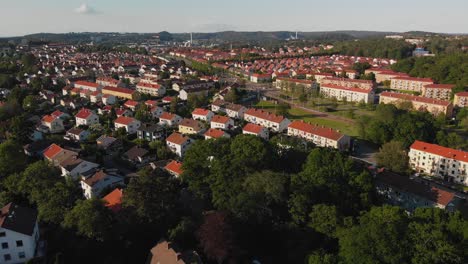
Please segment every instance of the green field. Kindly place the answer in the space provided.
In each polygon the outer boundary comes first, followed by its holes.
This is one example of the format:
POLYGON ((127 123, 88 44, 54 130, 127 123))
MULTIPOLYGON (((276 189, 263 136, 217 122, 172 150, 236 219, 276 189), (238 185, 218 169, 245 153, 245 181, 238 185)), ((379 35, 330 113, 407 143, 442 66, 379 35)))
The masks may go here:
MULTIPOLYGON (((352 136, 356 137, 358 134, 357 127, 348 123, 344 121, 330 119, 322 117, 318 117, 318 116, 298 108, 291 108, 288 112, 287 117, 292 120, 303 120, 312 124, 322 125, 328 127, 339 130, 343 133, 352 136)), ((275 103, 268 101, 261 101, 255 106, 258 108, 270 111, 275 113, 275 103)))

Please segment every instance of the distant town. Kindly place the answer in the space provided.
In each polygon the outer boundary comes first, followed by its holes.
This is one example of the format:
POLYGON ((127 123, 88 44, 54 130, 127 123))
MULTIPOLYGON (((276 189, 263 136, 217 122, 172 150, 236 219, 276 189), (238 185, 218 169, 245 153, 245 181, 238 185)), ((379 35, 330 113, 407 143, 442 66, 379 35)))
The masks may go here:
POLYGON ((0 263, 466 263, 468 236, 468 36, 420 32, 388 33, 369 32, 358 37, 346 32, 324 39, 319 35, 296 32, 278 34, 268 41, 259 37, 235 40, 236 32, 208 38, 202 34, 160 34, 73 33, 52 35, 40 34, 0 39, 0 198, 2 207, 0 218, 0 263))

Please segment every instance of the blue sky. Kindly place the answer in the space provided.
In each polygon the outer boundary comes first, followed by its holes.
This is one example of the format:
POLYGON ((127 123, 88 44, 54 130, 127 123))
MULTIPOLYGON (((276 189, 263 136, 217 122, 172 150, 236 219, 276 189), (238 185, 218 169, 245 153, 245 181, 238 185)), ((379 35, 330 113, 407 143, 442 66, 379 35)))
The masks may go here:
POLYGON ((130 32, 158 32, 164 30, 172 32, 209 32, 229 30, 246 31, 274 31, 278 30, 303 31, 352 30, 399 31, 420 30, 437 32, 468 33, 468 0, 462 0, 348 0, 280 0, 165 0, 0 0, 0 36, 13 36, 41 32, 80 32, 84 31, 101 32, 105 31, 130 32))

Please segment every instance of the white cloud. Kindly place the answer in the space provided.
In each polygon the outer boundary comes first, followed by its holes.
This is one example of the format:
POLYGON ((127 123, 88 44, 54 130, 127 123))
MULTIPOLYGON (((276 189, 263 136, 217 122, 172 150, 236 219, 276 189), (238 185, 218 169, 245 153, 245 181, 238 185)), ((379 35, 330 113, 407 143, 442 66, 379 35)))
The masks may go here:
POLYGON ((79 6, 79 7, 75 9, 75 12, 79 14, 96 14, 97 12, 94 8, 90 7, 87 3, 84 3, 79 6))

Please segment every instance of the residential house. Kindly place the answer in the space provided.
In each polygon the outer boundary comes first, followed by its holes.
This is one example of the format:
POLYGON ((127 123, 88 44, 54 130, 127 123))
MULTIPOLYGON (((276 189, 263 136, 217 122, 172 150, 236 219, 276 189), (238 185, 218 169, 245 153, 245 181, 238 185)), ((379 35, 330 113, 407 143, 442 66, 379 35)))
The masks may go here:
POLYGON ((210 125, 211 128, 215 128, 225 130, 230 130, 234 128, 234 121, 230 118, 226 116, 215 115, 211 120, 210 125))
POLYGON ((104 195, 103 199, 105 203, 105 206, 115 213, 117 213, 122 209, 122 205, 123 189, 119 188, 117 188, 105 196, 104 195))
POLYGON ((244 117, 244 115, 247 110, 247 108, 241 105, 229 103, 225 105, 225 111, 228 117, 235 119, 243 119, 244 117))
POLYGON ((109 94, 107 95, 112 95, 119 98, 129 99, 133 99, 133 95, 135 92, 135 90, 129 89, 128 88, 114 87, 107 86, 102 89, 102 94, 104 95, 109 94))
POLYGON ((275 132, 281 132, 285 130, 290 123, 289 119, 286 118, 280 115, 276 115, 259 109, 251 108, 244 113, 244 120, 248 122, 262 126, 270 129, 275 132))
POLYGON ((455 86, 456 85, 450 84, 430 84, 423 86, 422 95, 423 96, 429 98, 441 100, 449 101, 451 96, 452 91, 455 86))
POLYGON ((165 240, 160 240, 156 246, 151 249, 146 264, 200 264, 202 263, 201 259, 198 254, 194 251, 190 251, 182 252, 177 249, 172 243, 165 240))
POLYGON ((406 77, 402 76, 400 77, 396 77, 391 79, 391 84, 390 88, 396 90, 401 90, 417 92, 422 93, 424 88, 424 86, 429 85, 434 83, 432 79, 428 78, 424 78, 406 77))
POLYGON ((64 137, 64 139, 77 142, 81 142, 85 141, 89 137, 90 133, 89 131, 76 127, 69 129, 64 137))
POLYGON ((158 106, 154 106, 153 108, 152 106, 149 110, 150 113, 153 118, 158 118, 162 115, 164 111, 162 107, 158 106))
POLYGON ((43 117, 41 121, 41 126, 37 129, 40 131, 44 133, 52 133, 52 134, 56 133, 60 133, 64 131, 65 130, 62 119, 49 115, 47 115, 43 117))
POLYGON ((331 84, 322 84, 320 87, 320 92, 324 97, 331 98, 335 98, 340 101, 355 102, 362 102, 372 104, 374 103, 374 91, 371 89, 364 89, 352 87, 348 87, 331 84))
POLYGON ((101 97, 102 103, 105 105, 112 105, 116 103, 116 97, 114 95, 110 94, 103 94, 101 97))
POLYGON ((129 134, 133 134, 137 133, 138 128, 141 126, 141 122, 138 120, 131 117, 121 116, 114 121, 115 129, 117 130, 120 128, 124 128, 127 132, 129 134))
POLYGON ((204 131, 204 127, 202 125, 199 121, 193 119, 189 119, 185 118, 179 124, 178 129, 180 133, 185 134, 199 134, 203 132, 204 131))
POLYGON ((133 113, 133 112, 128 109, 120 108, 119 109, 115 109, 116 116, 119 117, 123 116, 126 117, 132 117, 133 113))
POLYGON ((179 95, 178 97, 182 100, 186 101, 191 96, 208 96, 210 88, 204 87, 200 87, 198 88, 185 89, 180 90, 179 95))
POLYGON ((121 145, 121 142, 115 138, 110 136, 102 135, 96 140, 97 148, 105 150, 108 153, 112 153, 116 152, 120 149, 121 145))
POLYGON ((374 88, 374 84, 372 80, 360 80, 346 78, 326 77, 321 82, 321 86, 323 85, 327 85, 331 84, 332 85, 346 87, 353 88, 357 88, 365 90, 371 90, 374 88))
POLYGON ((316 145, 322 147, 329 147, 337 149, 341 151, 345 151, 349 150, 350 146, 350 137, 346 135, 342 134, 338 131, 331 128, 327 128, 323 126, 314 125, 307 123, 303 121, 294 121, 289 124, 287 134, 290 136, 299 137, 312 142, 316 145))
POLYGON ((0 209, 0 243, 2 247, 0 255, 0 263, 25 263, 36 256, 39 246, 39 240, 40 236, 37 216, 37 212, 35 210, 21 206, 15 203, 9 203, 0 209))
POLYGON ((243 128, 243 134, 254 135, 262 138, 266 140, 270 139, 269 138, 269 130, 266 128, 262 126, 255 124, 251 123, 247 123, 243 128))
POLYGON ((131 109, 134 112, 135 111, 139 104, 139 102, 132 100, 128 100, 124 103, 124 107, 131 109))
POLYGON ((211 118, 215 115, 214 114, 212 111, 205 109, 199 108, 195 108, 192 112, 192 118, 195 120, 199 120, 207 122, 210 122, 211 118))
POLYGON ((268 82, 271 81, 272 77, 272 75, 270 74, 259 74, 255 73, 250 76, 250 81, 256 83, 268 82))
POLYGON ((71 157, 77 157, 79 153, 69 150, 65 149, 55 144, 51 144, 48 148, 45 149, 43 155, 46 160, 54 165, 54 166, 58 166, 62 161, 66 160, 71 157))
POLYGON ((102 85, 98 85, 100 84, 84 81, 77 81, 74 83, 74 87, 81 90, 90 91, 92 92, 100 90, 101 86, 102 85))
POLYGON ((143 166, 156 159, 156 156, 151 154, 149 151, 144 148, 142 148, 138 146, 133 147, 123 154, 123 158, 131 163, 136 166, 139 167, 143 166))
POLYGON ((194 141, 190 138, 189 137, 176 132, 174 132, 166 139, 166 143, 170 150, 176 154, 177 156, 182 157, 185 153, 186 151, 194 141))
POLYGON ((215 139, 223 137, 230 138, 230 135, 226 132, 222 130, 213 128, 211 128, 207 130, 204 135, 205 139, 206 140, 211 139, 215 139))
POLYGON ((96 170, 99 166, 99 164, 83 160, 75 156, 72 156, 68 158, 59 163, 58 165, 62 173, 63 178, 64 177, 71 177, 72 179, 76 179, 80 177, 81 176, 88 176, 96 170))
POLYGON ((176 177, 178 177, 183 173, 182 166, 182 162, 176 161, 177 160, 172 160, 163 168, 172 175, 176 177))
POLYGON ((179 124, 182 120, 182 118, 176 114, 174 114, 167 112, 163 112, 159 118, 159 124, 165 126, 175 126, 179 124))
POLYGON ((148 141, 154 141, 163 139, 165 136, 166 129, 162 126, 158 124, 152 124, 144 123, 138 128, 137 133, 137 135, 138 139, 142 139, 148 141))
POLYGON ((165 87, 158 84, 149 83, 143 82, 139 82, 136 86, 136 90, 141 93, 144 94, 149 94, 149 95, 158 97, 159 96, 163 96, 166 92, 166 91, 165 87))
POLYGON ((80 125, 89 126, 99 124, 99 116, 89 109, 83 108, 75 115, 76 122, 76 126, 82 126, 80 125))
POLYGON ((454 95, 454 105, 455 105, 462 108, 468 106, 468 92, 459 92, 454 95))
POLYGON ((124 184, 123 178, 119 176, 113 175, 107 173, 102 170, 100 170, 90 177, 81 179, 81 187, 86 198, 86 199, 90 199, 98 197, 104 189, 119 186, 124 184))

